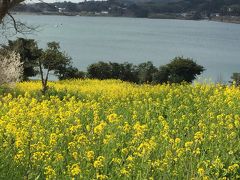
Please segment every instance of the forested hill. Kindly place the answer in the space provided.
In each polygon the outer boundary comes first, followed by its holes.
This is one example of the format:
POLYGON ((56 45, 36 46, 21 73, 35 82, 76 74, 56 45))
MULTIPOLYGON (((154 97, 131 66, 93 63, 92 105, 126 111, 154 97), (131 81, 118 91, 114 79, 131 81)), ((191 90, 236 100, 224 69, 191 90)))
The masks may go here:
MULTIPOLYGON (((214 13, 218 12, 220 13, 226 11, 230 8, 232 9, 229 11, 238 11, 238 15, 239 15, 240 7, 240 0, 128 0, 129 2, 133 2, 140 6, 142 6, 151 11, 162 13, 163 12, 178 12, 199 11, 204 11, 210 13, 214 13)), ((118 0, 119 2, 122 0, 118 0)))
POLYGON ((178 19, 185 12, 184 18, 200 19, 205 18, 217 13, 222 16, 240 16, 240 0, 109 0, 107 1, 88 1, 76 3, 66 2, 48 4, 44 3, 28 4, 22 4, 15 8, 15 11, 22 12, 28 12, 51 13, 69 13, 83 15, 99 15, 122 16, 145 17, 156 17, 160 15, 160 18, 164 16, 161 15, 167 15, 166 19, 170 15, 178 19))

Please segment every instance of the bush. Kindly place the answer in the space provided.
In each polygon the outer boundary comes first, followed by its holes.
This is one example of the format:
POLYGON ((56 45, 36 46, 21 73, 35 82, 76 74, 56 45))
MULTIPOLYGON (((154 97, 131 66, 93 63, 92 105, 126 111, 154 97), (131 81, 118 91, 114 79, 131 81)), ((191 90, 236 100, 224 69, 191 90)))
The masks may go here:
POLYGON ((160 84, 168 82, 169 70, 167 66, 166 65, 164 66, 159 67, 158 71, 153 74, 153 82, 156 83, 160 83, 160 84))
POLYGON ((38 58, 41 56, 41 49, 39 49, 36 41, 32 39, 30 39, 18 38, 18 39, 13 41, 9 40, 8 45, 2 47, 4 48, 0 51, 8 50, 6 51, 14 51, 20 55, 20 60, 23 64, 24 71, 23 74, 23 80, 28 80, 29 77, 32 77, 37 75, 38 73, 38 71, 36 71, 37 63, 38 58))
POLYGON ((196 80, 196 76, 199 75, 205 70, 203 66, 196 64, 197 63, 192 60, 193 59, 180 57, 175 57, 170 63, 164 66, 162 66, 159 68, 158 77, 160 79, 156 80, 161 83, 167 83, 165 82, 174 83, 180 83, 186 81, 184 82, 191 83, 195 78, 196 80))
POLYGON ((86 74, 87 73, 78 70, 77 68, 71 66, 69 67, 68 67, 59 72, 58 78, 60 79, 58 80, 74 79, 81 79, 85 78, 86 74))
POLYGON ((87 73, 89 78, 102 79, 118 79, 122 80, 141 84, 144 83, 180 83, 184 81, 190 83, 195 79, 197 75, 199 75, 204 71, 203 67, 197 64, 191 58, 175 57, 169 64, 162 66, 158 69, 154 66, 152 62, 148 61, 149 62, 139 64, 138 66, 134 66, 133 64, 127 63, 120 64, 111 62, 107 63, 99 61, 98 63, 92 64, 88 67, 88 71, 87 73))
POLYGON ((100 62, 93 64, 90 65, 87 70, 87 74, 89 78, 101 79, 101 80, 105 79, 109 79, 112 78, 111 67, 109 64, 110 63, 106 63, 101 61, 100 62))
POLYGON ((99 79, 103 80, 104 79, 119 79, 125 81, 134 82, 138 82, 138 80, 136 68, 135 66, 129 63, 122 63, 124 64, 115 63, 111 62, 107 63, 100 61, 100 62, 92 64, 88 67, 87 72, 87 76, 90 78, 99 79))
POLYGON ((149 83, 153 82, 154 78, 154 76, 157 72, 158 71, 156 67, 151 63, 153 62, 147 61, 149 62, 139 64, 137 68, 138 76, 138 82, 141 83, 149 83))
POLYGON ((230 83, 235 85, 238 86, 240 85, 240 73, 233 73, 231 77, 232 81, 229 81, 230 83))
POLYGON ((123 81, 126 81, 136 83, 140 82, 139 81, 138 76, 137 67, 130 63, 124 62, 126 63, 121 64, 122 69, 122 73, 121 73, 119 78, 117 78, 123 81))

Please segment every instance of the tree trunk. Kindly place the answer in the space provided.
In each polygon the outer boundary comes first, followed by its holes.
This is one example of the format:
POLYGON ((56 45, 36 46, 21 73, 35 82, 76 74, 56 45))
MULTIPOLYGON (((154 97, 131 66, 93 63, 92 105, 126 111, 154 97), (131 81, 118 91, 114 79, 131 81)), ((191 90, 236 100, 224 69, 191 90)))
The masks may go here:
POLYGON ((46 86, 43 74, 43 70, 41 61, 39 59, 39 67, 41 79, 42 85, 42 93, 45 94, 47 89, 46 86))
POLYGON ((23 0, 0 0, 0 22, 1 24, 4 17, 9 11, 9 10, 21 2, 25 1, 23 0))
POLYGON ((0 21, 1 23, 4 16, 5 16, 8 11, 9 4, 8 6, 9 3, 8 0, 0 0, 0 21))
POLYGON ((48 82, 49 70, 48 68, 47 71, 44 83, 44 90, 43 88, 44 95, 48 89, 48 85, 47 84, 48 82))

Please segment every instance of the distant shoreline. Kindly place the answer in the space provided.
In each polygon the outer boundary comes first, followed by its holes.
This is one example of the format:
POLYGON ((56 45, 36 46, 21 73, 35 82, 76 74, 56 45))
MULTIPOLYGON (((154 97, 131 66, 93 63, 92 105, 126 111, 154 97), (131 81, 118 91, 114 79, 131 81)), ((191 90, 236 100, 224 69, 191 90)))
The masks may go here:
POLYGON ((218 16, 220 17, 215 17, 209 20, 214 21, 227 23, 240 24, 240 17, 234 16, 218 16))
MULTIPOLYGON (((199 21, 206 20, 218 22, 229 23, 236 24, 240 24, 240 16, 223 16, 213 17, 210 19, 202 19, 196 20, 184 18, 180 18, 176 17, 172 18, 171 16, 167 16, 167 15, 164 17, 149 17, 144 19, 169 19, 184 20, 188 20, 199 21)), ((128 16, 120 16, 104 15, 86 14, 67 13, 63 14, 55 13, 42 13, 24 12, 12 12, 13 14, 18 15, 47 15, 64 16, 73 16, 90 17, 119 17, 134 18, 138 18, 140 17, 128 16)))

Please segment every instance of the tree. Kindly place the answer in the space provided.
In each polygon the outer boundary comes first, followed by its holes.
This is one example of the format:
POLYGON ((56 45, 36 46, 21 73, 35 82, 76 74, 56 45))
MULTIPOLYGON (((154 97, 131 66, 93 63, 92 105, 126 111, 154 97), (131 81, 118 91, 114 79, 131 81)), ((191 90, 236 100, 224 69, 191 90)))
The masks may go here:
POLYGON ((157 68, 151 63, 153 62, 147 61, 149 62, 139 64, 137 68, 138 73, 138 77, 139 83, 150 83, 152 82, 154 78, 154 74, 157 72, 157 68))
POLYGON ((149 12, 148 9, 138 5, 134 4, 132 5, 130 5, 129 9, 133 12, 135 16, 140 18, 144 18, 148 17, 149 12))
POLYGON ((85 72, 79 71, 77 68, 70 65, 70 66, 59 70, 58 76, 57 74, 59 80, 72 79, 81 79, 85 78, 86 75, 85 72))
POLYGON ((111 67, 112 66, 108 63, 107 63, 100 61, 100 62, 92 64, 87 68, 87 73, 89 78, 103 79, 108 79, 112 78, 111 67))
POLYGON ((60 47, 59 43, 51 42, 47 44, 47 49, 43 50, 39 48, 36 41, 32 39, 17 38, 17 40, 8 42, 8 45, 4 46, 0 51, 2 53, 14 50, 19 55, 23 68, 23 72, 21 78, 23 80, 28 80, 30 76, 31 78, 39 74, 41 78, 42 84, 42 90, 44 94, 47 89, 47 85, 49 73, 52 71, 60 80, 64 79, 75 78, 82 78, 86 75, 71 65, 71 58, 66 55, 65 53, 60 51, 60 47))
POLYGON ((131 82, 138 83, 139 79, 138 81, 138 76, 137 67, 134 65, 130 63, 126 62, 122 64, 123 68, 123 72, 121 76, 120 75, 121 79, 120 77, 121 80, 131 82))
POLYGON ((111 78, 114 79, 119 79, 124 81, 133 82, 137 83, 139 81, 138 78, 138 72, 137 67, 132 64, 126 62, 121 64, 117 63, 109 62, 109 64, 111 67, 111 78))
POLYGON ((95 63, 90 65, 87 70, 87 74, 89 78, 104 79, 119 79, 125 81, 133 82, 137 83, 138 81, 138 74, 136 66, 133 65, 129 63, 122 63, 124 64, 115 63, 111 62, 107 63, 100 61, 101 62, 95 63))
POLYGON ((240 85, 240 73, 233 73, 231 77, 231 81, 229 81, 230 83, 235 85, 238 86, 240 85))
POLYGON ((47 45, 47 49, 43 51, 41 56, 38 60, 38 65, 41 79, 42 83, 42 90, 43 94, 45 94, 48 88, 48 84, 47 86, 49 74, 52 70, 56 76, 59 76, 63 69, 65 69, 69 66, 71 62, 71 58, 66 55, 65 53, 60 51, 60 47, 59 43, 55 42, 49 42, 47 45), (45 73, 45 78, 44 76, 45 73))
POLYGON ((193 59, 180 57, 175 57, 170 63, 164 66, 160 67, 159 74, 160 82, 165 83, 163 82, 176 83, 180 83, 186 81, 184 82, 191 83, 195 78, 196 80, 196 76, 199 75, 205 70, 203 66, 196 64, 197 63, 192 60, 193 59))
POLYGON ((169 70, 167 66, 165 64, 164 66, 160 66, 158 70, 159 71, 156 71, 153 75, 153 81, 154 83, 158 83, 162 84, 163 83, 167 83, 168 81, 169 74, 169 70))
POLYGON ((21 62, 23 63, 23 70, 24 68, 23 76, 23 80, 28 80, 29 77, 32 77, 37 75, 38 73, 37 69, 36 71, 37 62, 39 58, 41 55, 41 49, 39 49, 36 41, 32 39, 30 39, 18 38, 18 39, 13 41, 9 40, 8 43, 8 45, 2 47, 6 50, 9 51, 14 51, 18 53, 19 53, 21 62))
POLYGON ((17 53, 13 51, 10 52, 8 51, 3 52, 5 53, 1 52, 0 57, 0 85, 6 83, 15 82, 20 81, 22 76, 23 70, 23 65, 20 60, 20 55, 17 53))
POLYGON ((109 64, 111 68, 111 78, 116 79, 121 79, 121 77, 124 71, 124 68, 122 64, 117 63, 113 62, 109 62, 109 64))

